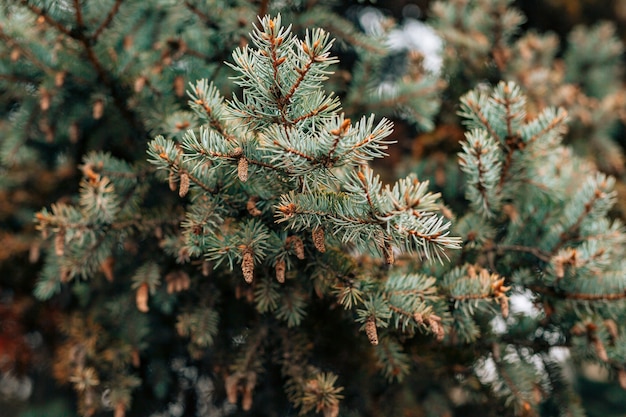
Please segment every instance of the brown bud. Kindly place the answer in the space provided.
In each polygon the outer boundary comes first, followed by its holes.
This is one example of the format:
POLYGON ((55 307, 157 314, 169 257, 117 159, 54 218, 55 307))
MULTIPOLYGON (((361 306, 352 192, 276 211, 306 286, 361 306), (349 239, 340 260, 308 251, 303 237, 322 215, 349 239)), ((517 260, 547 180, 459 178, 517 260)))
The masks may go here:
POLYGON ((189 190, 190 182, 189 175, 185 172, 184 172, 180 174, 180 180, 179 195, 181 198, 185 196, 188 192, 189 190))
POLYGON ((149 311, 148 303, 149 295, 149 288, 147 283, 143 283, 137 288, 136 295, 136 306, 139 311, 145 313, 149 311))
POLYGON ((170 170, 168 178, 168 181, 169 187, 171 191, 175 191, 177 188, 176 179, 176 175, 174 171, 172 170, 170 170))
POLYGON ((377 331, 374 317, 369 317, 366 322, 365 325, 365 331, 367 336, 369 340, 372 345, 378 345, 379 342, 378 339, 377 331))
POLYGON ((238 176, 241 182, 246 182, 248 179, 248 161, 245 157, 241 157, 238 162, 238 166, 237 173, 238 171, 238 176))
POLYGON ((108 282, 113 282, 114 278, 114 270, 115 260, 113 256, 106 257, 100 266, 103 273, 105 277, 108 282))
POLYGON ((325 242, 324 229, 318 226, 314 230, 313 228, 312 236, 314 245, 319 252, 324 253, 326 250, 325 246, 325 242))
POLYGON ((102 99, 98 99, 94 102, 92 110, 92 115, 95 120, 98 120, 103 116, 104 112, 104 102, 102 99))
POLYGON ((248 247, 244 250, 242 263, 241 266, 244 278, 244 280, 249 284, 253 282, 254 276, 254 258, 253 254, 252 249, 248 247))
POLYGON ((275 266, 276 276, 277 281, 281 284, 285 282, 286 263, 284 259, 281 259, 277 261, 275 266))
POLYGON ((292 203, 290 203, 286 205, 279 205, 277 208, 280 212, 284 214, 287 218, 291 217, 296 211, 297 209, 296 205, 292 203))
POLYGON ((186 129, 189 128, 190 124, 191 123, 187 120, 183 120, 175 123, 175 127, 176 129, 181 131, 186 129))
POLYGON ((340 127, 340 128, 344 134, 349 130, 351 123, 351 119, 349 118, 345 118, 347 119, 344 119, 340 127))

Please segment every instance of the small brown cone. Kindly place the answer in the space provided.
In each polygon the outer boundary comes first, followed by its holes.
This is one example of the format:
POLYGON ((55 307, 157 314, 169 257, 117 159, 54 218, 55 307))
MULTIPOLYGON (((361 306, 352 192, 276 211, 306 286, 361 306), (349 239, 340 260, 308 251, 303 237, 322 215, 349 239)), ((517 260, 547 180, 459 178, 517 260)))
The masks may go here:
POLYGON ((243 254, 243 258, 241 266, 244 278, 244 280, 249 284, 253 282, 254 276, 254 258, 252 250, 250 248, 246 248, 243 254))
POLYGON ((256 203, 259 199, 255 197, 250 197, 248 201, 247 202, 246 207, 250 215, 255 216, 259 216, 263 213, 256 207, 256 203))
POLYGON ((17 48, 13 48, 10 53, 10 58, 12 62, 14 62, 21 58, 21 51, 17 48))
POLYGON ((55 86, 58 87, 62 87, 64 83, 65 79, 66 73, 65 71, 60 71, 56 73, 55 74, 55 86))
POLYGON ((188 192, 189 190, 190 182, 189 175, 184 172, 180 174, 180 178, 179 195, 181 198, 185 196, 188 192))
POLYGON ((139 76, 141 77, 136 78, 134 82, 134 90, 136 93, 140 93, 143 89, 146 84, 147 80, 148 79, 144 76, 139 76))
POLYGON ((445 334, 443 326, 441 324, 441 318, 435 314, 431 314, 428 318, 428 325, 438 341, 442 341, 444 338, 445 334))
POLYGON ((249 411, 252 407, 253 403, 253 399, 252 390, 247 389, 247 387, 246 387, 243 392, 241 406, 243 411, 249 411))
POLYGON ((145 313, 149 311, 148 303, 149 295, 149 288, 147 283, 142 283, 136 292, 136 303, 137 309, 141 312, 145 313))
POLYGON ((375 323, 375 318, 373 317, 369 317, 371 318, 368 318, 365 324, 365 331, 368 338, 371 344, 375 346, 379 344, 378 338, 377 331, 375 323))
POLYGON ((248 179, 248 160, 244 157, 240 157, 238 163, 238 176, 241 182, 246 182, 248 179))
POLYGON ((256 373, 252 372, 248 372, 245 385, 243 389, 242 404, 242 408, 244 411, 248 411, 252 408, 253 400, 253 391, 256 384, 257 378, 256 373))
POLYGON ((305 258, 304 245, 302 241, 299 237, 295 236, 291 236, 287 238, 286 243, 288 245, 292 245, 293 248, 296 256, 298 259, 302 260, 305 258))
POLYGON ((276 277, 277 281, 281 284, 285 282, 285 277, 286 265, 285 260, 281 259, 276 262, 275 268, 276 272, 276 277))
POLYGON ((40 95, 40 100, 39 105, 40 103, 40 109, 43 111, 47 111, 50 107, 51 99, 51 95, 47 89, 43 88, 41 88, 40 95))
POLYGON ((102 99, 98 99, 94 102, 92 110, 92 115, 95 120, 101 119, 104 113, 104 102, 102 99))
POLYGON ((320 227, 316 227, 313 231, 312 234, 313 242, 316 248, 319 252, 324 253, 326 250, 325 246, 325 242, 324 229, 320 227))
POLYGON ((225 388, 227 396, 227 400, 232 404, 236 404, 238 395, 239 373, 234 373, 234 374, 227 376, 225 380, 225 388))

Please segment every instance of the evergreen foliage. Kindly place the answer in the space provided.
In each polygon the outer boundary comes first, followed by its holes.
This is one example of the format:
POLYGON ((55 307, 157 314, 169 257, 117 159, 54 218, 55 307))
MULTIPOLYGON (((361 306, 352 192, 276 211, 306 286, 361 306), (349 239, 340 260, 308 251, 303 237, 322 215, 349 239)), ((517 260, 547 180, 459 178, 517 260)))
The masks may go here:
MULTIPOLYGON (((508 0, 432 2, 431 21, 445 43, 441 72, 426 70, 418 53, 409 53, 397 74, 383 74, 391 54, 384 41, 393 24, 380 21, 378 34, 365 34, 322 2, 155 2, 22 0, 3 5, 0 66, 5 107, 0 148, 3 193, 10 195, 39 177, 50 178, 37 186, 47 206, 34 214, 39 240, 28 227, 22 233, 35 263, 40 245, 42 258, 33 291, 41 305, 54 306, 54 324, 62 335, 55 341, 53 378, 74 390, 79 415, 152 416, 181 415, 322 415, 326 417, 406 414, 433 415, 587 415, 570 372, 595 363, 626 389, 625 319, 626 311, 626 230, 615 209, 624 163, 613 133, 626 109, 621 78, 623 46, 608 23, 574 29, 561 56, 556 36, 520 30, 525 18, 508 0), (406 166, 407 175, 386 185, 377 171, 396 141, 393 121, 421 130, 464 132, 430 179, 430 158, 406 166), (80 177, 67 196, 52 203, 74 175, 68 167, 80 158, 80 177), (347 50, 356 58, 351 64, 339 60, 347 50), (580 156, 589 147, 599 152, 594 158, 580 156)), ((6 208, 13 221, 31 216, 37 199, 22 202, 26 214, 6 208)))

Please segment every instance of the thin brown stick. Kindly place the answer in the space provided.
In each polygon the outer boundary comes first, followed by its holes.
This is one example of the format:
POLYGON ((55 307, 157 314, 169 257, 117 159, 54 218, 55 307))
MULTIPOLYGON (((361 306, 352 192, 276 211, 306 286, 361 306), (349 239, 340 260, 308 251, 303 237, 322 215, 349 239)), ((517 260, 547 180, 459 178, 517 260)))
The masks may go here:
POLYGON ((104 30, 110 25, 113 19, 118 12, 123 1, 124 0, 116 0, 113 6, 105 18, 100 25, 94 32, 91 36, 92 41, 96 41, 104 30))

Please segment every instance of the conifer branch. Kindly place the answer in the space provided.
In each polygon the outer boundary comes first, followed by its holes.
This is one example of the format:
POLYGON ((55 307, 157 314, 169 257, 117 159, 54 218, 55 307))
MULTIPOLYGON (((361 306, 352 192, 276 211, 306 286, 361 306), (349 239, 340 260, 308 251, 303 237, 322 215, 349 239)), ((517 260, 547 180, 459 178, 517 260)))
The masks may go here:
POLYGON ((21 3, 26 6, 34 13, 43 18, 49 24, 67 36, 77 41, 82 45, 88 60, 91 64, 96 72, 98 77, 109 90, 116 106, 120 112, 128 121, 135 128, 142 133, 146 132, 144 125, 137 117, 135 113, 131 110, 126 102, 126 96, 122 93, 123 89, 110 77, 110 74, 104 67, 93 48, 93 39, 84 32, 85 28, 82 15, 82 8, 79 0, 74 0, 74 7, 77 26, 76 30, 70 30, 66 28, 60 23, 55 20, 38 7, 29 3, 28 0, 21 0, 21 3))
POLYGON ((193 13, 198 16, 203 23, 208 27, 215 29, 219 29, 217 23, 207 14, 203 12, 189 0, 185 0, 184 3, 187 8, 193 13))
POLYGON ((504 251, 509 251, 530 253, 536 257, 540 260, 547 263, 550 261, 551 257, 550 253, 545 252, 540 249, 536 247, 531 247, 520 245, 508 245, 500 244, 490 249, 497 252, 504 251))
POLYGON ((36 5, 30 4, 28 0, 20 0, 21 4, 25 6, 35 14, 45 20, 46 23, 55 28, 60 32, 68 36, 73 37, 71 30, 70 30, 54 19, 48 14, 46 13, 44 9, 37 7, 36 5))
POLYGON ((91 36, 92 42, 96 42, 102 33, 110 26, 119 10, 124 0, 115 0, 115 2, 100 25, 96 29, 91 36))
MULTIPOLYGON (((554 99, 537 93, 561 78, 554 68, 545 73, 528 72, 530 114, 526 114, 526 95, 513 82, 481 87, 462 98, 460 114, 468 129, 458 160, 461 168, 438 157, 410 167, 411 174, 388 185, 367 164, 386 155, 393 125, 387 118, 342 113, 339 98, 345 95, 363 114, 378 106, 399 107, 423 128, 436 119, 447 124, 424 139, 438 142, 451 131, 454 145, 460 130, 447 102, 438 116, 440 97, 455 97, 476 74, 492 82, 530 55, 531 66, 550 59, 544 43, 527 42, 531 52, 512 49, 511 37, 520 22, 519 14, 507 11, 513 0, 435 2, 435 8, 448 14, 443 74, 449 74, 450 88, 444 92, 436 74, 427 73, 414 55, 404 76, 382 73, 392 55, 372 56, 380 47, 346 25, 343 35, 356 38, 356 71, 330 85, 348 89, 326 93, 323 83, 332 76, 331 35, 322 30, 296 31, 277 18, 262 17, 227 65, 236 75, 230 88, 224 75, 189 85, 189 111, 178 109, 184 77, 197 76, 199 59, 220 59, 230 40, 239 40, 242 18, 271 6, 265 0, 210 11, 192 0, 162 8, 113 0, 99 8, 74 0, 67 7, 48 8, 51 18, 70 32, 59 31, 42 16, 37 23, 50 26, 53 35, 73 48, 62 57, 85 56, 84 61, 58 67, 69 75, 56 77, 57 62, 36 50, 5 55, 6 68, 35 54, 41 59, 27 67, 35 89, 23 97, 6 85, 8 94, 21 101, 11 133, 69 128, 60 111, 67 105, 73 127, 88 141, 99 143, 117 133, 130 137, 127 124, 116 126, 117 110, 97 135, 89 109, 76 109, 60 97, 77 87, 108 102, 114 89, 135 116, 145 115, 146 128, 164 132, 148 143, 150 169, 103 154, 89 154, 80 168, 84 177, 76 203, 57 204, 35 215, 47 249, 34 294, 40 299, 52 299, 72 276, 86 279, 72 288, 72 309, 84 308, 98 320, 79 318, 66 324, 69 340, 58 352, 57 379, 73 383, 86 415, 115 409, 118 417, 131 410, 132 376, 144 368, 175 376, 194 375, 170 387, 195 387, 196 392, 169 392, 162 404, 175 397, 210 398, 200 386, 207 373, 223 376, 227 400, 251 414, 287 400, 302 413, 315 412, 337 417, 341 399, 358 413, 389 414, 386 404, 373 411, 342 392, 337 375, 319 369, 327 362, 354 391, 370 395, 380 384, 352 377, 378 370, 390 383, 390 396, 410 386, 422 399, 434 391, 414 370, 415 354, 420 353, 419 371, 425 375, 457 374, 453 384, 465 393, 463 403, 432 401, 453 411, 466 406, 512 406, 517 414, 533 414, 556 405, 545 394, 564 395, 569 383, 536 363, 557 347, 565 348, 574 358, 595 361, 626 374, 619 347, 625 329, 619 320, 626 295, 623 224, 611 218, 614 179, 601 175, 561 144, 567 112, 542 106, 554 99), (161 351, 191 358, 201 376, 152 355, 161 351), (532 307, 509 318, 509 297, 527 298, 532 307), (362 90, 381 82, 392 87, 371 97, 362 90), (96 400, 109 386, 114 399, 110 407, 96 400), (428 191, 431 166, 442 194, 428 191), (153 187, 152 175, 175 192, 161 196, 162 187, 153 187), (454 43, 468 45, 450 60, 446 55, 454 43), (156 346, 156 333, 167 335, 168 346, 156 346), (108 48, 115 57, 111 63, 100 52, 108 48), (173 322, 179 338, 164 327, 173 322), (264 371, 270 384, 258 387, 264 371), (225 99, 219 91, 237 91, 225 99)), ((297 25, 316 19, 329 21, 330 12, 311 3, 304 18, 290 12, 297 25)), ((14 37, 28 51, 32 35, 7 25, 7 39, 14 37)), ((581 95, 554 90, 570 106, 586 104, 581 95)), ((0 146, 3 160, 19 153, 21 141, 0 146)), ((614 111, 618 103, 588 102, 614 111)), ((428 400, 416 412, 433 414, 428 400)), ((127 142, 110 141, 114 153, 127 142)), ((140 389, 157 386, 147 379, 140 389)), ((221 71, 210 62, 211 76, 221 71)), ((45 149, 65 147, 61 141, 45 149)))
MULTIPOLYGON (((23 45, 5 32, 3 25, 0 25, 0 39, 7 43, 9 45, 13 47, 18 48, 20 52, 26 56, 31 63, 32 63, 45 73, 49 75, 54 75, 54 70, 40 60, 37 55, 33 53, 23 45)), ((6 77, 22 77, 19 75, 8 75, 7 73, 6 77)), ((24 80, 27 81, 32 81, 30 80, 24 80)))

